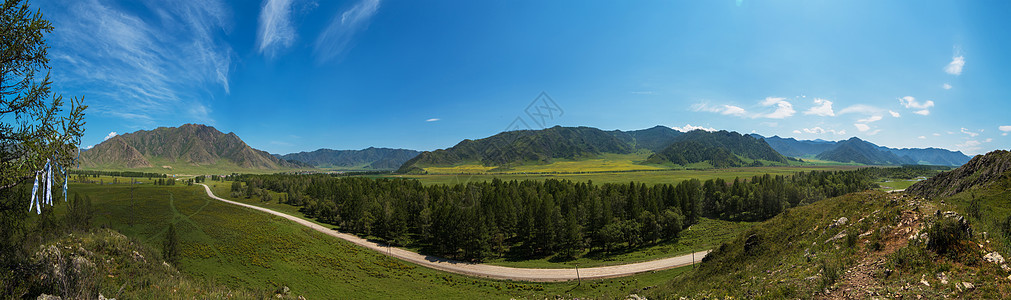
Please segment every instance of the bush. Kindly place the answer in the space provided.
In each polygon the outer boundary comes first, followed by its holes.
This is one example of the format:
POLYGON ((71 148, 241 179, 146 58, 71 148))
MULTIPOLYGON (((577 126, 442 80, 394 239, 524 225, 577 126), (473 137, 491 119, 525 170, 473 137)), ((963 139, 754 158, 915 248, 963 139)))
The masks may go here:
POLYGON ((963 217, 951 212, 941 215, 939 212, 927 232, 928 237, 927 248, 939 254, 957 255, 963 250, 968 250, 965 245, 972 236, 972 232, 968 222, 963 217))

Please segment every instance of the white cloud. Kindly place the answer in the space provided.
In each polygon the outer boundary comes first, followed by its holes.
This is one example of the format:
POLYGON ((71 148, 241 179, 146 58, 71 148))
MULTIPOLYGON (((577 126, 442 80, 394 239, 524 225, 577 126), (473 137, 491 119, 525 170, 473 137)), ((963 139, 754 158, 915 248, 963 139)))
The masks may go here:
POLYGON ((870 128, 870 126, 866 124, 854 123, 856 124, 852 124, 861 132, 865 132, 869 130, 870 128))
POLYGON ((316 40, 313 51, 318 63, 322 63, 338 57, 344 54, 350 47, 351 42, 355 34, 367 27, 371 19, 378 11, 380 4, 380 0, 361 0, 352 7, 333 17, 329 24, 318 37, 316 40))
POLYGON ((881 133, 881 129, 877 129, 877 130, 872 131, 866 134, 871 135, 875 135, 879 133, 880 131, 881 133))
POLYGON ((900 98, 900 103, 907 108, 916 109, 926 109, 934 106, 934 102, 930 100, 925 101, 927 102, 919 103, 914 97, 908 96, 900 98))
POLYGON ((918 139, 926 139, 926 136, 919 136, 918 139))
POLYGON ((1005 126, 1000 126, 997 128, 1001 131, 1007 132, 1011 132, 1011 125, 1003 125, 1005 126))
POLYGON ((88 150, 92 149, 94 146, 95 145, 90 145, 85 147, 82 149, 88 150))
POLYGON ((991 138, 987 138, 984 142, 988 143, 993 141, 993 139, 991 138))
POLYGON ((762 125, 770 127, 778 127, 778 122, 761 122, 760 125, 762 125))
POLYGON ((743 116, 747 114, 747 111, 740 107, 731 105, 725 105, 711 106, 705 103, 699 103, 692 105, 691 109, 695 111, 703 111, 708 112, 719 113, 725 115, 743 116))
MULTIPOLYGON (((802 128, 803 132, 811 134, 819 134, 830 133, 838 135, 843 135, 845 134, 845 130, 835 131, 837 130, 829 129, 825 129, 821 127, 814 127, 812 128, 802 128)), ((802 133, 798 130, 795 130, 795 133, 802 133)))
POLYGON ((653 91, 633 91, 632 94, 641 95, 655 95, 657 94, 653 91))
POLYGON ((439 121, 442 119, 438 118, 431 118, 424 121, 428 122, 432 122, 439 121))
POLYGON ((861 104, 857 104, 845 108, 839 111, 838 114, 858 113, 867 114, 875 114, 882 113, 883 109, 877 107, 861 104))
POLYGON ((942 86, 942 88, 946 90, 949 90, 953 87, 948 83, 944 83, 942 86))
MULTIPOLYGON (((966 140, 965 142, 960 144, 956 144, 956 147, 967 154, 971 155, 977 152, 983 148, 981 146, 983 142, 976 140, 966 140)), ((985 141, 985 142, 989 142, 993 139, 985 141)))
POLYGON ((939 133, 934 133, 931 135, 936 136, 941 136, 941 134, 939 133))
POLYGON ((901 117, 901 115, 897 112, 890 110, 888 111, 891 116, 897 118, 901 117))
POLYGON ((956 56, 952 58, 952 61, 943 69, 948 73, 954 75, 960 75, 965 64, 964 56, 956 56))
POLYGON ((799 130, 793 130, 793 133, 797 134, 801 134, 801 131, 799 130))
POLYGON ((766 114, 761 114, 755 116, 760 117, 776 119, 781 119, 792 116, 796 111, 792 108, 792 104, 786 101, 785 102, 785 98, 775 97, 768 97, 763 101, 761 103, 762 106, 777 106, 776 110, 770 113, 766 114))
POLYGON ((922 103, 918 102, 914 97, 910 96, 906 96, 899 99, 900 102, 904 107, 912 109, 919 109, 913 113, 917 114, 926 116, 930 114, 929 108, 934 106, 934 101, 928 100, 922 103))
POLYGON ((195 105, 205 105, 210 93, 219 90, 211 88, 220 86, 224 93, 229 93, 229 73, 233 67, 231 62, 234 52, 223 36, 231 29, 229 10, 222 1, 214 0, 192 2, 180 1, 148 2, 151 15, 141 15, 95 0, 81 0, 53 6, 53 10, 47 11, 59 33, 52 36, 49 53, 53 55, 53 77, 62 90, 72 90, 88 96, 89 112, 147 123, 169 117, 180 116, 203 118, 186 114, 197 112, 186 108, 195 105))
POLYGON ((857 120, 857 122, 862 123, 869 123, 881 120, 884 118, 880 115, 875 115, 865 119, 861 119, 857 120))
POLYGON ((103 140, 104 141, 106 141, 118 135, 118 133, 113 131, 114 132, 110 132, 103 140))
POLYGON ((717 130, 713 128, 709 128, 701 126, 695 126, 688 124, 684 125, 686 126, 680 127, 676 127, 672 126, 671 128, 682 132, 687 132, 695 130, 702 130, 712 132, 716 131, 717 130))
POLYGON ((960 132, 968 135, 971 137, 975 137, 979 135, 979 133, 975 132, 973 132, 969 130, 968 129, 963 127, 960 132))
POLYGON ((259 17, 259 22, 257 32, 257 46, 260 53, 270 57, 276 56, 277 52, 291 46, 296 39, 296 32, 291 20, 293 0, 264 0, 259 17))
POLYGON ((827 116, 835 116, 832 106, 832 102, 828 100, 819 98, 814 99, 815 106, 804 112, 804 114, 808 115, 827 116))

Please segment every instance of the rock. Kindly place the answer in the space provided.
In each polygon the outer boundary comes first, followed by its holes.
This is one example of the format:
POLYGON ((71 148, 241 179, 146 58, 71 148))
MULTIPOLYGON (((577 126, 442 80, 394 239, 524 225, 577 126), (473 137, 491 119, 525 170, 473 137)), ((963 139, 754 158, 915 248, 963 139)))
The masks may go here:
POLYGON ((647 300, 647 298, 639 296, 640 295, 634 294, 630 294, 627 298, 626 296, 626 300, 647 300))
POLYGON ((1000 265, 1005 263, 1005 261, 1003 257, 998 252, 994 251, 983 256, 984 260, 992 263, 1000 265))
POLYGON ((116 298, 107 298, 103 295, 100 293, 98 297, 98 300, 116 300, 116 298))
POLYGON ((945 285, 948 284, 948 279, 947 275, 943 272, 937 274, 937 278, 939 279, 940 283, 945 285))
POLYGON ((920 276, 922 277, 921 278, 920 283, 928 287, 930 286, 929 281, 928 283, 925 279, 925 274, 920 276))
POLYGON ((132 257, 135 261, 142 262, 146 262, 146 261, 145 257, 138 252, 137 251, 133 251, 132 253, 132 257))
POLYGON ((63 299, 59 296, 50 295, 46 294, 41 294, 35 299, 38 300, 61 300, 63 299))
POLYGON ((835 221, 830 227, 835 227, 844 225, 848 222, 848 218, 844 217, 841 217, 835 221))
POLYGON ((975 288, 973 284, 968 282, 962 282, 962 287, 966 290, 971 290, 975 288))
POLYGON ((842 231, 841 231, 836 235, 831 238, 827 239, 825 242, 826 244, 831 242, 837 240, 844 238, 846 235, 846 231, 844 230, 842 231))

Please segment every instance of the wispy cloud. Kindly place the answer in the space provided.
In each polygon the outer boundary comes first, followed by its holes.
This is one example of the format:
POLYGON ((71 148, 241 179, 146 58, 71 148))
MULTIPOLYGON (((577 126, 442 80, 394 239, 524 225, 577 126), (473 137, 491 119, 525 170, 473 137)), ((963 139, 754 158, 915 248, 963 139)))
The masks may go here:
POLYGON ((964 56, 959 55, 952 57, 952 61, 943 69, 949 74, 956 75, 956 76, 961 74, 964 66, 965 62, 964 56))
POLYGON ((722 105, 712 106, 706 103, 698 103, 691 106, 692 111, 700 111, 718 113, 725 115, 743 116, 747 114, 747 111, 740 107, 731 105, 722 105))
POLYGON ((963 127, 960 131, 962 133, 970 136, 971 137, 975 137, 979 135, 984 130, 979 130, 979 132, 975 132, 963 127))
POLYGON ((845 108, 839 111, 838 114, 860 113, 865 114, 876 114, 880 113, 885 110, 880 108, 868 105, 862 104, 857 104, 845 108))
POLYGON ((832 106, 833 102, 828 100, 819 98, 814 99, 815 106, 804 112, 804 114, 808 115, 827 116, 835 116, 832 106))
POLYGON ((860 132, 865 132, 869 130, 870 128, 870 126, 866 124, 856 123, 852 125, 854 125, 860 132))
POLYGON ((141 17, 105 4, 97 0, 85 1, 74 1, 53 10, 53 23, 60 30, 54 36, 50 51, 53 55, 54 77, 62 90, 74 90, 85 94, 92 112, 147 123, 153 122, 158 117, 184 115, 202 122, 213 123, 200 109, 192 110, 186 108, 195 105, 207 106, 200 99, 208 99, 214 88, 229 93, 229 74, 231 67, 232 49, 218 37, 230 29, 228 9, 218 0, 194 2, 148 2, 150 10, 155 12, 155 17, 141 17))
POLYGON ((838 135, 845 135, 846 131, 845 130, 841 130, 825 129, 821 127, 817 127, 809 128, 803 128, 799 130, 795 130, 794 133, 801 133, 801 130, 806 133, 813 134, 819 134, 830 133, 838 135))
POLYGON ((685 126, 681 127, 672 126, 671 128, 682 132, 689 132, 695 130, 701 130, 713 132, 717 130, 716 129, 709 127, 698 126, 694 126, 690 124, 686 124, 685 126))
POLYGON ((948 83, 944 83, 942 86, 942 88, 946 90, 950 90, 952 87, 953 86, 948 83))
POLYGON ((880 115, 875 115, 865 119, 861 119, 857 120, 857 122, 862 123, 870 123, 878 121, 883 119, 884 118, 880 115))
POLYGON ((897 118, 901 117, 900 113, 890 110, 888 112, 892 117, 897 118))
POLYGON ((926 116, 930 114, 929 108, 934 106, 934 102, 930 100, 921 103, 911 96, 906 96, 899 99, 900 103, 905 107, 911 109, 918 109, 912 113, 926 116))
POLYGON ((439 121, 442 119, 436 118, 431 118, 424 121, 429 122, 434 122, 439 121))
POLYGON ((1010 131, 1011 133, 1011 125, 1006 125, 1002 126, 999 126, 998 129, 1003 132, 1002 135, 1003 136, 1007 136, 1010 131))
POLYGON ((314 54, 318 63, 322 63, 338 57, 346 52, 350 48, 350 44, 355 34, 367 28, 370 20, 377 12, 380 6, 380 0, 361 0, 353 6, 339 14, 335 15, 323 32, 316 38, 314 49, 314 54))
POLYGON ((259 20, 257 34, 257 47, 259 52, 269 57, 274 57, 280 51, 291 46, 296 39, 296 32, 291 20, 292 12, 293 0, 265 0, 262 5, 259 20))
POLYGON ((118 133, 114 131, 112 132, 111 132, 105 137, 104 137, 103 141, 106 141, 118 135, 118 133))

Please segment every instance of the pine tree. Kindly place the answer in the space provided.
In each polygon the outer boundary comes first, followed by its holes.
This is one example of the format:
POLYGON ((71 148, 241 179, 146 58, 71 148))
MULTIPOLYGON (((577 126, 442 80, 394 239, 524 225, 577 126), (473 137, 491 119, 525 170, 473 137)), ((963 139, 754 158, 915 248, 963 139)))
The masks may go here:
POLYGON ((162 250, 163 257, 165 261, 174 264, 178 263, 179 253, 180 251, 178 238, 174 224, 169 224, 169 226, 163 246, 162 250))

